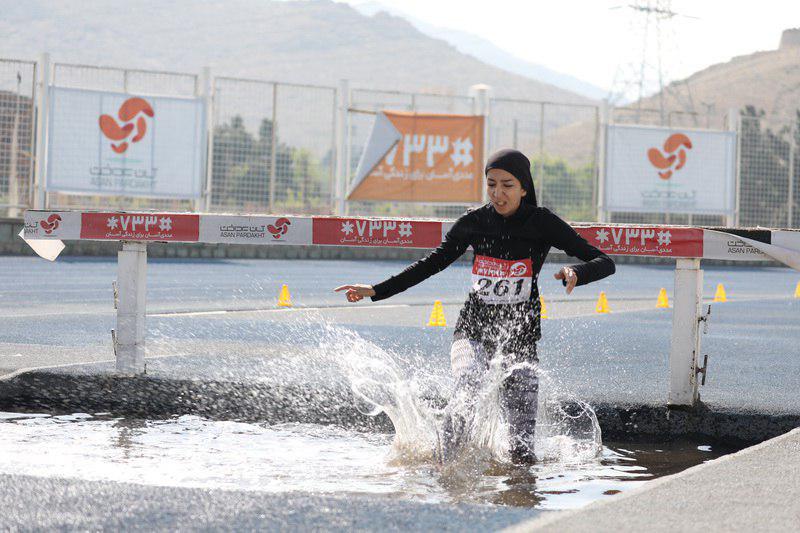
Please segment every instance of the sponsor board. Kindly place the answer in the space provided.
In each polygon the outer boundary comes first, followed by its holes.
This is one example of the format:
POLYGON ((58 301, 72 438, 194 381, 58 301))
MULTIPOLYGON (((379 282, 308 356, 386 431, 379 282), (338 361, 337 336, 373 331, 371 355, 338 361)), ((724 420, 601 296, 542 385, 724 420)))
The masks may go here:
POLYGON ((32 240, 72 240, 80 238, 80 212, 50 211, 41 211, 27 210, 24 216, 24 233, 25 239, 32 240))
POLYGON ((199 238, 200 242, 217 243, 256 244, 284 244, 307 245, 311 244, 312 219, 300 217, 215 215, 203 215, 200 221, 200 233, 199 238))
POLYGON ((205 155, 205 108, 201 99, 152 96, 134 96, 129 94, 59 87, 51 87, 48 133, 47 190, 94 194, 176 198, 200 197, 205 155))
POLYGON ((324 245, 365 246, 405 247, 414 248, 435 248, 442 242, 442 223, 431 221, 386 220, 347 218, 313 218, 313 244, 324 245))
POLYGON ((386 110, 378 113, 365 149, 362 154, 348 198, 352 200, 385 200, 441 202, 478 202, 482 199, 484 117, 472 115, 421 114, 386 110))
POLYGON ((704 230, 697 228, 681 228, 664 226, 656 227, 597 226, 575 227, 576 231, 589 243, 609 255, 628 255, 670 257, 703 257, 703 240, 704 230))
POLYGON ((691 130, 680 131, 667 128, 625 125, 608 125, 607 132, 605 188, 605 209, 609 211, 642 212, 664 212, 726 215, 733 212, 735 195, 735 168, 736 134, 731 131, 691 130))
POLYGON ((80 239, 112 240, 165 241, 196 242, 199 236, 199 215, 179 214, 133 213, 81 213, 80 239))

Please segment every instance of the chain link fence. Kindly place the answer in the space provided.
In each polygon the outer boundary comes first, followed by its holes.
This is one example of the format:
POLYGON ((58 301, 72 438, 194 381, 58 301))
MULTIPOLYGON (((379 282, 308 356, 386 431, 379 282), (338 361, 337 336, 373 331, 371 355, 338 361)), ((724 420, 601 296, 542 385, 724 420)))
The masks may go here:
POLYGON ((489 151, 510 147, 518 149, 529 156, 539 204, 548 208, 570 221, 596 221, 596 210, 599 172, 597 159, 600 121, 599 107, 590 105, 580 105, 495 98, 491 100, 489 127, 489 151))
MULTIPOLYGON (((206 206, 216 212, 327 214, 336 212, 337 88, 229 78, 215 78, 209 119, 210 147, 210 193, 206 206)), ((499 148, 514 147, 530 157, 539 203, 571 221, 597 221, 601 112, 599 106, 490 98, 486 155, 499 148)), ((749 107, 742 110, 738 128, 737 199, 736 225, 800 228, 800 170, 796 160, 800 139, 800 111, 792 125, 768 120, 763 113, 749 107)), ((16 216, 33 204, 33 177, 35 162, 37 63, 0 58, 0 216, 16 216)), ((377 111, 392 110, 427 113, 474 114, 477 109, 476 97, 459 95, 415 93, 354 88, 350 92, 344 128, 347 141, 343 150, 345 181, 353 177, 377 111)), ((157 96, 200 97, 204 91, 200 75, 56 63, 48 74, 53 86, 157 96)), ((55 209, 142 209, 188 211, 203 207, 196 201, 118 196, 84 195, 47 192, 47 207, 55 209)), ((725 129, 726 117, 713 113, 665 112, 628 106, 608 109, 609 122, 687 128, 725 129)), ((462 213, 470 204, 455 203, 348 202, 349 214, 454 218, 462 213)), ((614 213, 609 214, 611 222, 725 225, 724 217, 657 213, 614 213)))
POLYGON ((0 59, 0 216, 18 217, 22 211, 31 205, 32 184, 34 168, 33 151, 35 127, 35 96, 36 64, 32 62, 0 59))
POLYGON ((798 190, 798 179, 797 150, 800 143, 800 135, 797 130, 800 120, 796 119, 795 124, 776 127, 767 125, 762 116, 750 109, 746 109, 740 119, 739 136, 739 202, 737 225, 748 226, 781 227, 800 228, 800 215, 797 208, 800 197, 798 190))
POLYGON ((215 78, 213 116, 213 139, 211 173, 211 209, 215 211, 270 213, 328 214, 334 209, 334 198, 336 89, 325 87, 225 78, 215 78))

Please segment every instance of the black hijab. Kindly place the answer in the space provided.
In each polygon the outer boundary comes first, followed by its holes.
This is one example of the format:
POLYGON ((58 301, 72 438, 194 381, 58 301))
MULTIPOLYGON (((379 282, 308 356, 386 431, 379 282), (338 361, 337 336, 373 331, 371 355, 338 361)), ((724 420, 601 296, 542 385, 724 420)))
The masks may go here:
POLYGON ((501 169, 506 171, 513 175, 521 184, 522 188, 526 191, 526 195, 522 199, 522 201, 534 207, 538 206, 531 172, 531 164, 527 157, 518 150, 510 149, 502 149, 491 155, 488 160, 485 169, 485 175, 492 169, 501 169))

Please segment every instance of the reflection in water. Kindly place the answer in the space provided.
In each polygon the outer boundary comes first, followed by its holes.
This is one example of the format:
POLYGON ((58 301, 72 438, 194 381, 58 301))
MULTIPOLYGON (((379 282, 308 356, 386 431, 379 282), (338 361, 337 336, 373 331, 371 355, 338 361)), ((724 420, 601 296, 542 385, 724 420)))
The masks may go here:
POLYGON ((64 416, 0 413, 0 473, 130 482, 154 485, 238 489, 272 492, 353 493, 380 494, 432 502, 466 502, 557 509, 574 508, 640 484, 655 477, 672 473, 731 451, 684 441, 669 443, 605 444, 600 457, 568 464, 545 462, 529 467, 519 467, 478 454, 444 466, 428 463, 398 466, 390 434, 361 433, 330 425, 296 424, 265 425, 226 421, 212 421, 189 415, 165 420, 120 419, 105 415, 76 414, 64 416))

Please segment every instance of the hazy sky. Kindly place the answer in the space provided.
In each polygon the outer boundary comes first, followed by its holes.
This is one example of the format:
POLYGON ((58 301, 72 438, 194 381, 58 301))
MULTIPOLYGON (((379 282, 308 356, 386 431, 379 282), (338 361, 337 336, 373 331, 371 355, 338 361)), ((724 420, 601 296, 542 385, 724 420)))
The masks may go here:
MULTIPOLYGON (((609 9, 634 3, 630 0, 485 0, 478 2, 459 0, 377 0, 382 4, 392 6, 428 23, 477 34, 516 56, 575 76, 605 89, 611 88, 618 71, 617 84, 633 77, 631 66, 641 62, 643 40, 640 23, 632 25, 633 12, 630 8, 609 9)), ((679 79, 712 64, 726 61, 735 56, 777 48, 783 28, 800 27, 800 0, 761 0, 757 2, 738 0, 672 0, 672 11, 698 18, 677 17, 662 25, 663 69, 669 79, 679 79)), ((651 49, 649 79, 656 80, 655 38, 648 40, 651 49)), ((365 0, 344 0, 355 5, 365 0)))

